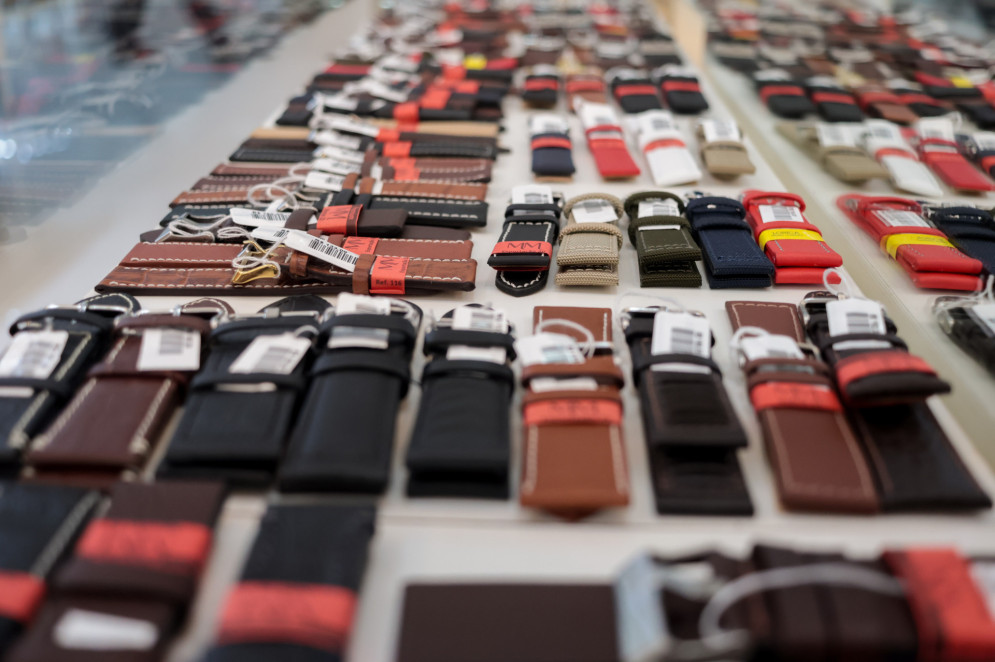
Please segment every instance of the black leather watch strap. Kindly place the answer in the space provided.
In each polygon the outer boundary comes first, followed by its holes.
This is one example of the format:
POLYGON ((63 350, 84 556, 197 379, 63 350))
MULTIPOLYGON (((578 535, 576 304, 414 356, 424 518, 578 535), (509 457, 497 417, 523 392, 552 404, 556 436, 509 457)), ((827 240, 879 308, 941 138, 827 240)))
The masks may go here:
POLYGON ((557 203, 547 204, 510 204, 505 212, 505 221, 501 235, 488 260, 488 265, 498 270, 496 285, 498 289, 513 296, 525 296, 542 290, 546 284, 552 259, 552 248, 557 238, 562 207, 557 203))
POLYGON ((410 365, 421 314, 419 309, 406 302, 392 302, 392 314, 353 313, 336 315, 322 325, 319 354, 310 373, 311 384, 297 420, 278 478, 278 486, 281 491, 357 492, 380 493, 387 487, 394 444, 397 409, 410 383, 410 365))
POLYGON ((178 476, 223 478, 232 485, 243 487, 263 487, 272 482, 297 410, 307 386, 307 377, 312 357, 309 351, 289 373, 253 372, 232 372, 232 366, 257 337, 296 334, 311 327, 316 335, 320 317, 330 305, 317 295, 299 295, 286 298, 266 306, 256 315, 231 319, 213 330, 208 341, 210 349, 205 364, 192 381, 184 410, 158 472, 160 476, 178 476))
MULTIPOLYGON (((507 499, 509 494, 508 473, 511 458, 509 416, 515 379, 509 364, 514 357, 512 333, 453 327, 454 310, 444 315, 437 326, 425 335, 424 352, 431 359, 426 365, 421 378, 422 394, 419 409, 406 457, 409 474, 407 490, 409 496, 439 496, 507 499)), ((489 310, 472 303, 470 308, 485 312, 489 310)))

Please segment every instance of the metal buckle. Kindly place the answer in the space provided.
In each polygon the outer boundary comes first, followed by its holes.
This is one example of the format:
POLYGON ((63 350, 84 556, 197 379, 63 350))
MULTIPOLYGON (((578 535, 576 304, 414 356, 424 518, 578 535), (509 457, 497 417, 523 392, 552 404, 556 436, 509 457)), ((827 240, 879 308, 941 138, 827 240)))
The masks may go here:
POLYGON ((846 296, 835 296, 828 292, 816 292, 814 296, 807 296, 798 306, 802 320, 803 326, 807 326, 813 314, 809 309, 810 305, 820 304, 824 306, 830 302, 842 300, 846 296))

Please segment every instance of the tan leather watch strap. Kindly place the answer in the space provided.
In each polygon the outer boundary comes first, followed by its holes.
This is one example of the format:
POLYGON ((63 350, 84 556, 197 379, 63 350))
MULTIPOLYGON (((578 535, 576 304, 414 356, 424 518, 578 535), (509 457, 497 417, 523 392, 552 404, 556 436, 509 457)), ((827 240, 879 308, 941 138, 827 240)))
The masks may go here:
MULTIPOLYGON (((410 132, 460 136, 496 138, 501 130, 499 124, 492 122, 462 121, 428 121, 411 124, 403 123, 403 130, 410 132)), ((385 128, 399 128, 399 123, 395 120, 374 118, 369 120, 372 124, 385 128)))
POLYGON ((624 236, 617 226, 624 212, 622 202, 615 196, 599 193, 591 193, 574 197, 565 204, 563 214, 567 221, 559 236, 560 246, 557 256, 558 272, 555 276, 555 284, 563 286, 609 286, 618 284, 618 272, 619 252, 624 236), (592 205, 604 210, 605 202, 609 205, 614 218, 606 221, 578 222, 579 208, 592 205))
POLYGON ((260 165, 232 163, 221 163, 212 170, 211 174, 215 176, 267 176, 275 179, 289 175, 290 166, 258 164, 260 165))
MULTIPOLYGON (((361 194, 386 195, 402 197, 422 197, 461 200, 484 201, 488 192, 486 184, 466 183, 442 180, 419 181, 375 180, 367 178, 357 180, 357 192, 361 194)), ((345 186, 350 187, 350 179, 346 178, 345 186)))
POLYGON ((565 320, 578 324, 590 331, 602 352, 578 364, 549 363, 533 364, 523 369, 523 382, 527 389, 523 399, 524 447, 520 500, 523 505, 541 509, 567 519, 579 519, 604 508, 628 505, 630 491, 622 427, 622 405, 620 390, 624 380, 610 353, 612 326, 611 309, 564 307, 537 307, 533 313, 536 326, 543 322, 543 330, 583 337, 570 326, 556 326, 550 321, 565 320), (556 382, 569 379, 573 388, 557 388, 556 382))

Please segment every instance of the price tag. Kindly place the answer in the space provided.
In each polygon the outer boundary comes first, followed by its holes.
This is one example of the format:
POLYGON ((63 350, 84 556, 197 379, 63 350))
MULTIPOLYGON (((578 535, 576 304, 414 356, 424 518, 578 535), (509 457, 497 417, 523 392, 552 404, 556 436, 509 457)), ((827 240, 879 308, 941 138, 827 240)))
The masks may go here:
POLYGON ((321 148, 321 158, 333 159, 358 164, 362 164, 365 159, 365 153, 357 151, 344 149, 336 147, 326 147, 321 148))
POLYGON ((391 315, 391 305, 389 299, 375 297, 364 295, 359 295, 348 293, 339 293, 337 300, 335 310, 335 315, 352 314, 366 314, 387 315, 391 315))
POLYGON ((239 208, 230 208, 229 213, 233 222, 240 225, 248 227, 282 227, 289 218, 290 213, 286 212, 271 212, 239 208))
POLYGON ((308 254, 349 272, 353 272, 360 255, 346 250, 323 239, 298 230, 286 230, 287 234, 283 238, 283 243, 290 248, 308 254))
POLYGON ((463 306, 456 309, 453 314, 451 323, 452 329, 487 332, 492 333, 508 333, 509 327, 503 311, 475 306, 463 306))
POLYGON ((290 333, 276 335, 258 336, 242 351, 229 367, 229 373, 244 374, 264 373, 271 374, 290 374, 296 367, 307 352, 311 345, 311 341, 307 338, 296 336, 290 333))
POLYGON ((925 219, 921 215, 916 212, 905 210, 880 210, 875 212, 876 217, 890 227, 903 227, 910 226, 927 228, 931 227, 925 219))
POLYGON ((555 65, 543 64, 537 64, 532 67, 529 73, 530 75, 543 76, 559 76, 559 70, 555 65))
POLYGON ((33 379, 47 379, 57 367, 69 336, 68 332, 63 330, 43 330, 39 331, 22 331, 15 334, 5 354, 0 359, 0 377, 19 377, 33 379))
POLYGON ((658 76, 667 77, 696 78, 697 76, 696 72, 691 68, 678 64, 666 64, 655 71, 658 76))
POLYGON ((606 104, 588 102, 584 102, 579 109, 582 124, 587 128, 606 125, 611 126, 618 126, 618 121, 611 107, 606 104))
POLYGON ((641 133, 652 134, 669 131, 672 132, 679 132, 678 127, 672 115, 666 111, 650 111, 639 115, 638 120, 641 133))
POLYGON ((159 631, 154 623, 139 619, 74 608, 65 612, 54 627, 53 640, 60 649, 71 650, 99 651, 104 654, 113 655, 113 651, 148 651, 154 648, 159 640, 159 631))
POLYGON ((362 167, 361 164, 327 158, 323 158, 312 161, 311 165, 311 171, 318 171, 331 174, 344 175, 361 172, 362 167))
POLYGON ((995 336, 995 303, 984 303, 966 307, 967 312, 978 324, 982 329, 986 335, 990 337, 995 336))
POLYGON ((598 389, 598 382, 592 377, 579 377, 559 379, 554 377, 543 377, 530 380, 529 387, 533 392, 544 392, 570 390, 572 391, 577 390, 592 391, 598 389))
POLYGON ((531 135, 550 133, 568 134, 569 130, 569 126, 565 118, 559 115, 548 113, 534 115, 530 121, 530 131, 531 135))
POLYGON ((770 334, 762 336, 754 336, 744 337, 740 344, 740 349, 748 361, 752 361, 767 358, 802 359, 804 355, 793 338, 783 335, 770 334))
POLYGON ((806 79, 806 83, 808 86, 828 88, 840 89, 839 85, 835 78, 831 76, 816 76, 806 79))
POLYGON ((312 170, 306 176, 303 184, 304 188, 337 192, 342 190, 345 180, 345 176, 341 175, 330 174, 312 170))
POLYGON ((574 205, 571 209, 571 213, 574 219, 578 223, 611 223, 619 219, 613 207, 607 200, 601 199, 591 199, 589 200, 584 200, 574 205))
POLYGON ((802 223, 806 222, 799 208, 794 206, 780 205, 759 205, 759 211, 762 223, 789 222, 798 223, 802 223))
POLYGON ((931 139, 936 139, 951 142, 955 141, 954 127, 952 122, 946 118, 922 118, 916 124, 917 131, 922 138, 931 139))
POLYGON ((834 123, 829 123, 821 122, 816 124, 816 130, 819 143, 824 148, 841 146, 846 147, 856 147, 856 142, 851 134, 844 127, 834 123))
POLYGON ((358 137, 345 135, 335 131, 314 131, 310 137, 310 141, 318 145, 330 147, 335 147, 347 150, 360 150, 363 141, 358 137))
POLYGON ((768 70, 759 71, 754 74, 754 80, 762 82, 791 80, 790 75, 785 71, 781 69, 766 69, 768 70))
POLYGON ((898 127, 895 125, 885 120, 868 120, 863 124, 869 136, 876 139, 904 144, 904 140, 898 127))
POLYGON ((978 151, 995 151, 995 132, 978 132, 972 135, 972 140, 978 151))
POLYGON ((336 116, 331 118, 329 123, 331 128, 348 134, 355 134, 373 137, 376 137, 380 131, 379 127, 373 125, 351 117, 343 116, 336 116))
MULTIPOLYGON (((711 340, 710 327, 708 320, 704 317, 685 312, 661 311, 655 313, 651 350, 654 355, 678 354, 688 354, 705 358, 710 357, 711 340)), ((657 368, 666 366, 653 366, 657 368)))
POLYGON ((355 112, 358 107, 360 100, 343 95, 333 95, 329 96, 325 95, 323 99, 323 107, 338 111, 355 112))
POLYGON ((389 345, 389 329, 352 326, 337 326, 333 329, 327 344, 328 349, 355 348, 386 350, 389 345))
POLYGON ((555 201, 551 187, 544 185, 521 185, 513 188, 511 194, 511 200, 512 204, 526 204, 530 205, 547 204, 551 204, 555 201))
POLYGON ((668 628, 660 597, 665 576, 657 569, 656 562, 650 554, 643 554, 628 563, 614 580, 614 589, 618 644, 621 653, 620 658, 626 662, 633 662, 637 660, 663 660, 674 645, 668 628))
POLYGON ((137 367, 138 371, 158 371, 163 370, 186 371, 196 371, 200 366, 201 337, 199 333, 193 330, 174 328, 150 328, 143 331, 137 367))
POLYGON ((677 201, 670 199, 663 199, 661 200, 646 200, 639 202, 637 213, 638 218, 653 216, 673 216, 680 217, 681 213, 677 201))
POLYGON ((741 141, 741 135, 738 127, 735 122, 728 120, 720 120, 708 119, 702 121, 700 125, 706 142, 727 141, 741 141))
MULTIPOLYGON (((846 299, 829 302, 826 306, 830 336, 836 336, 854 334, 877 334, 884 335, 886 331, 883 309, 879 303, 864 299, 846 299)), ((834 344, 836 350, 888 348, 891 344, 886 341, 866 340, 855 340, 834 344)))
POLYGON ((585 358, 577 342, 571 337, 563 334, 547 333, 541 333, 528 337, 515 340, 516 351, 521 361, 523 366, 558 363, 579 364, 584 362, 585 358))

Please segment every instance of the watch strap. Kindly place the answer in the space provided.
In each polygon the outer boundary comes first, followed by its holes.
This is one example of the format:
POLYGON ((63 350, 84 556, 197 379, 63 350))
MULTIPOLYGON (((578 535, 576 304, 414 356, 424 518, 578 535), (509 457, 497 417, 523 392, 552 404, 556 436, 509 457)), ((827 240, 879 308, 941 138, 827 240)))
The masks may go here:
POLYGON ((590 193, 574 197, 565 203, 563 213, 567 220, 559 235, 560 246, 557 255, 558 272, 555 277, 555 284, 563 286, 609 286, 618 284, 618 270, 619 252, 624 237, 617 226, 623 212, 622 202, 610 194, 590 193), (606 221, 578 222, 574 213, 575 209, 588 203, 598 205, 608 204, 615 219, 606 221))
POLYGON ((734 288, 769 287, 775 271, 774 267, 753 239, 751 230, 745 219, 745 210, 740 202, 729 198, 705 197, 689 200, 684 213, 691 224, 695 239, 702 252, 706 269, 706 275, 711 289, 734 288))
POLYGON ((701 287, 701 276, 695 262, 701 258, 701 251, 691 234, 691 226, 687 219, 683 217, 684 203, 680 197, 666 192, 647 191, 630 195, 625 201, 625 209, 629 218, 628 235, 637 253, 641 287, 671 286, 701 287), (673 215, 669 205, 652 204, 658 202, 670 201, 677 207, 678 215, 673 215), (641 206, 645 203, 649 203, 644 214, 640 215, 641 206))

